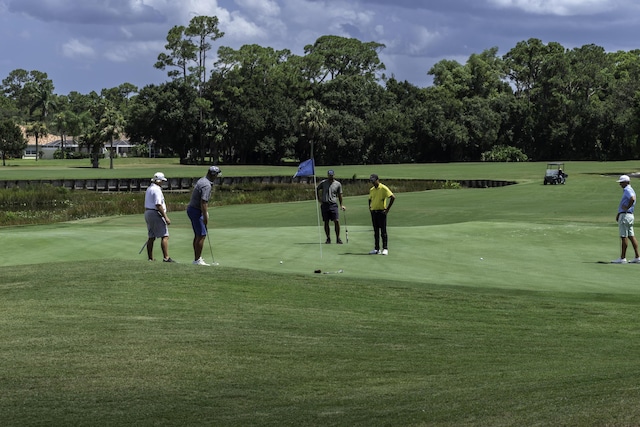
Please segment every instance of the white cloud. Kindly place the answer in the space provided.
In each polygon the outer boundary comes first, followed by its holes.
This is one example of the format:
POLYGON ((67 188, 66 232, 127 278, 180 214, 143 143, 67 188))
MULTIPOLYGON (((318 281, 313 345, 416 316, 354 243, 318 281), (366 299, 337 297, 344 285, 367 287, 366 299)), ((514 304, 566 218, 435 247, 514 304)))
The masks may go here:
POLYGON ((62 45, 62 52, 65 57, 70 58, 89 58, 95 56, 95 50, 89 45, 83 43, 77 39, 72 39, 62 45))
POLYGON ((149 6, 166 16, 171 26, 176 25, 187 25, 192 18, 196 16, 219 16, 219 13, 225 13, 218 5, 218 1, 214 0, 144 0, 144 4, 149 6))
POLYGON ((257 17, 276 17, 280 15, 280 8, 277 2, 269 0, 236 0, 237 5, 239 6, 247 12, 257 17))
POLYGON ((440 38, 440 34, 436 32, 432 32, 428 29, 424 27, 414 27, 410 32, 411 38, 408 44, 408 53, 412 55, 421 55, 425 53, 428 49, 431 46, 440 38))
MULTIPOLYGON (((104 52, 104 57, 112 62, 126 62, 143 57, 154 57, 160 52, 164 51, 163 42, 132 42, 134 43, 119 44, 111 46, 104 52)), ((151 69, 153 63, 148 64, 151 69)))
POLYGON ((520 9, 526 12, 538 14, 547 14, 563 16, 594 14, 616 9, 619 4, 614 0, 488 0, 497 7, 520 9))
POLYGON ((241 12, 233 12, 228 15, 228 20, 225 22, 220 22, 219 27, 225 34, 222 43, 226 45, 227 41, 238 42, 244 44, 260 43, 260 41, 265 40, 268 36, 267 32, 257 24, 248 19, 241 12))
POLYGON ((5 0, 9 12, 24 14, 44 22, 62 22, 76 24, 110 25, 119 22, 127 22, 131 23, 150 22, 158 23, 164 21, 166 17, 161 14, 157 9, 151 7, 143 0, 117 0, 99 1, 57 0, 5 0))

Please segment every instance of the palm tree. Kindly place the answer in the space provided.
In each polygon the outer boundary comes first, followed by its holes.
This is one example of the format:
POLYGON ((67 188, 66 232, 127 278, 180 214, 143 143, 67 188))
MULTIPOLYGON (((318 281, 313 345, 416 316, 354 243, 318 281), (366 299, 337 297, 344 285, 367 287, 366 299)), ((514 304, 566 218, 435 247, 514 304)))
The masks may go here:
POLYGON ((80 138, 81 143, 85 145, 88 149, 91 154, 91 160, 92 168, 99 168, 99 161, 100 149, 103 145, 102 137, 96 126, 87 129, 80 138))
POLYGON ((65 147, 66 137, 69 127, 70 116, 74 113, 68 111, 63 111, 55 114, 53 122, 53 126, 57 132, 61 139, 61 149, 62 159, 66 158, 65 151, 65 147))
POLYGON ((110 169, 113 169, 113 165, 114 149, 113 144, 115 138, 119 138, 125 126, 125 120, 122 113, 111 105, 107 105, 103 113, 98 126, 99 132, 104 142, 105 141, 110 141, 110 169))
POLYGON ((29 124, 26 128, 26 135, 35 137, 36 149, 36 162, 39 157, 39 138, 47 136, 49 131, 45 123, 38 121, 29 124))
POLYGON ((56 108, 57 103, 55 95, 53 93, 54 87, 52 81, 47 79, 41 80, 43 81, 35 82, 28 86, 33 101, 29 107, 29 116, 33 116, 34 112, 38 109, 40 109, 40 116, 42 120, 46 120, 49 114, 50 110, 56 108))
POLYGON ((301 129, 306 135, 311 146, 310 152, 311 152, 310 158, 314 159, 314 140, 321 137, 324 132, 328 127, 326 116, 326 112, 322 104, 314 100, 308 100, 304 106, 300 108, 301 118, 299 122, 299 125, 301 129))
POLYGON ((76 141, 76 136, 79 144, 84 145, 92 155, 91 166, 98 169, 98 159, 97 154, 101 145, 98 141, 98 147, 93 146, 96 142, 94 136, 88 136, 89 133, 95 133, 95 123, 90 112, 88 111, 84 111, 78 114, 72 113, 68 121, 69 131, 74 141, 76 141))

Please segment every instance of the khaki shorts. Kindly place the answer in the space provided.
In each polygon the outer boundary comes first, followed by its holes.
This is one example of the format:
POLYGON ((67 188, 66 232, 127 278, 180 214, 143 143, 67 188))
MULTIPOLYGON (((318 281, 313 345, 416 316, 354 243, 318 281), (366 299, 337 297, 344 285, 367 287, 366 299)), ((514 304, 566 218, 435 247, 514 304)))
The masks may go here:
POLYGON ((634 236, 634 230, 633 226, 634 222, 634 215, 630 213, 621 213, 618 220, 619 232, 621 237, 630 237, 634 236))

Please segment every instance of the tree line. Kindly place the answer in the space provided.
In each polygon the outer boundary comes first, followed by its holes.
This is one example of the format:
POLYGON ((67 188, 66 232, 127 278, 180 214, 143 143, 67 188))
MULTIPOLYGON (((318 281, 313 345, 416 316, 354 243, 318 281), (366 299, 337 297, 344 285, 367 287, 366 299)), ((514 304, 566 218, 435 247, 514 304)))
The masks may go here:
MULTIPOLYGON (((304 48, 303 56, 254 44, 234 49, 220 45, 210 70, 206 67, 215 41, 223 37, 216 17, 195 16, 187 26, 174 26, 167 34, 165 49, 153 66, 167 72, 168 81, 138 88, 128 83, 96 93, 55 95, 53 83, 42 71, 13 70, 2 82, 0 135, 10 134, 11 123, 25 125, 29 135, 37 138, 52 133, 86 146, 94 154, 124 134, 143 151, 151 145, 188 163, 278 164, 288 159, 296 161, 310 157, 312 148, 317 164, 338 164, 485 161, 570 160, 614 160, 638 158, 640 126, 640 50, 608 52, 594 43, 570 50, 555 42, 546 43, 534 38, 519 43, 500 57, 497 46, 471 55, 464 64, 449 59, 438 62, 427 73, 434 78, 431 86, 422 88, 386 75, 379 54, 385 45, 326 34, 304 48)), ((12 137, 0 136, 0 151, 16 148, 7 143, 12 137)), ((98 166, 98 155, 91 160, 98 166)))

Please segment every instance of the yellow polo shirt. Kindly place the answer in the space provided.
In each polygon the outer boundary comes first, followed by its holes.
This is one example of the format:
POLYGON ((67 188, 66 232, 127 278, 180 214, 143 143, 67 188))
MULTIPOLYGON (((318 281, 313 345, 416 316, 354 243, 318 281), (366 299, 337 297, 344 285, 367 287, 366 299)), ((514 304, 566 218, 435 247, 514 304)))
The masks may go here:
POLYGON ((370 210, 382 210, 386 209, 387 199, 394 195, 389 188, 383 184, 380 183, 377 188, 374 186, 371 187, 369 196, 370 204, 370 210))

